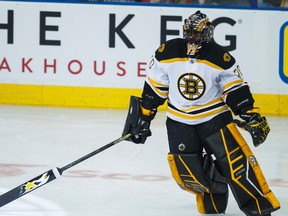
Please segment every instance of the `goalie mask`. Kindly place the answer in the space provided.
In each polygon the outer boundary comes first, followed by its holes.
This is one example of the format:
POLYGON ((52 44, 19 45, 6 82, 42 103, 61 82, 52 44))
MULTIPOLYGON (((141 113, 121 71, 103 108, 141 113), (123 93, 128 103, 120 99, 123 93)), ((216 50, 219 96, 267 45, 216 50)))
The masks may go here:
POLYGON ((211 23, 206 15, 202 13, 198 10, 198 11, 190 16, 186 19, 184 20, 183 31, 183 36, 187 43, 187 53, 188 57, 195 58, 197 57, 197 54, 202 46, 203 43, 208 42, 213 38, 214 27, 211 23))

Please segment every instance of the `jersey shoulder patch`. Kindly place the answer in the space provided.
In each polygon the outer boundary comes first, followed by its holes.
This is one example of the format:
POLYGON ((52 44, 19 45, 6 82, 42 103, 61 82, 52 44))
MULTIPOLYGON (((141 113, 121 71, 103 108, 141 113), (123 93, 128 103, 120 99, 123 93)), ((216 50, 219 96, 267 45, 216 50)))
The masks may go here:
POLYGON ((155 54, 155 58, 159 61, 171 59, 176 58, 187 58, 186 51, 186 43, 184 39, 180 38, 176 38, 168 41, 160 45, 160 47, 156 50, 155 54))
POLYGON ((211 63, 211 65, 215 65, 215 67, 220 68, 225 70, 230 68, 231 67, 235 64, 235 58, 227 51, 222 47, 219 45, 215 43, 207 43, 205 44, 204 44, 202 49, 203 51, 198 58, 201 62, 201 60, 211 63))

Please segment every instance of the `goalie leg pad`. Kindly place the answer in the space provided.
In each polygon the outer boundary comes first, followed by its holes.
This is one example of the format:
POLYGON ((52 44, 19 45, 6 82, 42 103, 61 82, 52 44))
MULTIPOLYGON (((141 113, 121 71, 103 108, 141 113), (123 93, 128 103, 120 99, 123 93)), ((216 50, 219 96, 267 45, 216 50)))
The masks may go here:
POLYGON ((205 214, 224 213, 226 209, 228 201, 228 186, 225 178, 222 177, 215 168, 212 159, 206 154, 203 159, 202 154, 173 154, 169 153, 168 156, 168 160, 172 174, 175 180, 181 189, 196 194, 197 207, 199 212, 205 214))
POLYGON ((198 212, 204 214, 214 214, 225 213, 227 207, 229 195, 229 194, 228 190, 226 193, 222 194, 204 193, 200 193, 196 195, 196 197, 198 212))
POLYGON ((214 134, 207 138, 207 149, 213 153, 217 159, 218 164, 221 171, 227 178, 231 189, 240 209, 247 215, 251 216, 258 215, 262 215, 276 210, 280 207, 280 203, 271 191, 266 181, 259 165, 254 155, 244 139, 237 129, 234 123, 231 123, 224 127, 214 134))
MULTIPOLYGON (((181 188, 188 191, 193 191, 197 194, 198 192, 207 193, 211 192, 216 193, 225 193, 227 190, 227 184, 224 178, 222 182, 212 181, 215 179, 210 179, 203 169, 204 162, 202 154, 176 154, 168 153, 168 160, 172 174, 172 175, 181 188)), ((208 168, 204 168, 208 171, 213 173, 208 174, 213 178, 216 169, 212 169, 208 168)), ((207 162, 204 163, 207 164, 207 162)), ((207 158, 209 157, 204 157, 207 158)))

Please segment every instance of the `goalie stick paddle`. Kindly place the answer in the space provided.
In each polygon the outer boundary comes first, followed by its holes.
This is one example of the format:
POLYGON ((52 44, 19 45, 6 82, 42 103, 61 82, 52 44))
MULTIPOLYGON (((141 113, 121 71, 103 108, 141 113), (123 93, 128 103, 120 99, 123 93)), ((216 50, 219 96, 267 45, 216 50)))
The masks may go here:
POLYGON ((122 141, 127 139, 132 136, 131 133, 129 133, 117 139, 86 155, 72 162, 61 168, 56 167, 26 182, 11 190, 0 196, 0 207, 1 207, 11 202, 44 185, 47 184, 62 175, 62 173, 66 170, 91 157, 101 152, 122 141))

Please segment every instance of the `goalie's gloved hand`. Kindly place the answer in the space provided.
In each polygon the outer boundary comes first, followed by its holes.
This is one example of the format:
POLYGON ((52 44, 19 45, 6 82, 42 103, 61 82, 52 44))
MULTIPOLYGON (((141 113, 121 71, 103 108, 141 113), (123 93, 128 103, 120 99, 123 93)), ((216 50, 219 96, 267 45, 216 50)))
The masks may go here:
POLYGON ((249 132, 252 137, 253 143, 256 148, 258 146, 265 141, 270 131, 270 128, 266 119, 264 116, 261 116, 259 108, 253 108, 248 110, 244 110, 240 112, 239 117, 244 121, 236 120, 235 118, 234 122, 238 125, 237 126, 249 132))
MULTIPOLYGON (((131 132, 132 136, 131 137, 131 141, 137 144, 142 143, 140 144, 144 144, 147 138, 148 137, 152 135, 152 133, 150 129, 150 124, 152 119, 153 119, 152 115, 148 116, 147 116, 142 113, 141 120, 141 122, 140 123, 135 126, 137 127, 132 128, 131 132)), ((140 104, 141 110, 143 110, 144 109, 140 104)))
POLYGON ((129 133, 131 134, 130 138, 126 140, 137 144, 141 143, 144 144, 147 138, 148 137, 152 135, 150 128, 150 124, 155 115, 157 111, 157 109, 153 110, 150 110, 143 108, 142 103, 143 102, 142 98, 134 97, 136 96, 131 96, 129 109, 124 128, 122 135, 123 136, 129 133))

